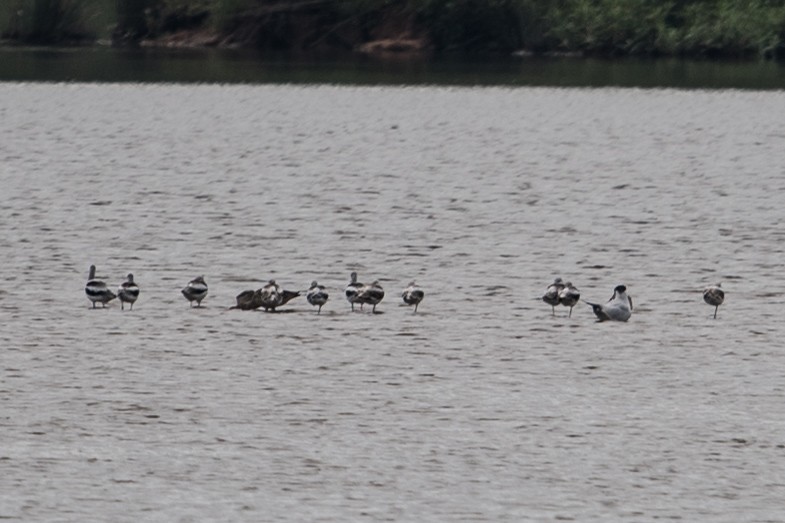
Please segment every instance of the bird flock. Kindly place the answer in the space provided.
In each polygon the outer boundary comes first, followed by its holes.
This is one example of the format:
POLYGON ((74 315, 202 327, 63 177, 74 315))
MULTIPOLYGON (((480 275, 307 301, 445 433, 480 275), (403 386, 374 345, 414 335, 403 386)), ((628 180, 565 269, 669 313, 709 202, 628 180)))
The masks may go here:
MULTIPOLYGON (((599 322, 606 321, 628 321, 632 314, 633 308, 632 298, 627 294, 627 289, 625 285, 618 285, 613 289, 613 294, 609 301, 603 304, 594 303, 584 300, 592 309, 599 322)), ((570 308, 569 314, 570 318, 574 306, 580 299, 580 291, 570 282, 565 282, 558 276, 547 288, 542 297, 542 301, 552 306, 552 313, 555 317, 555 307, 559 304, 570 308)), ((718 307, 724 302, 724 292, 721 288, 721 283, 706 288, 703 293, 703 298, 706 303, 715 307, 714 317, 716 320, 718 307)))
MULTIPOLYGON (((236 296, 236 304, 229 309, 250 310, 262 309, 272 312, 305 293, 306 301, 317 309, 318 315, 330 297, 325 287, 314 280, 306 291, 285 290, 274 280, 269 280, 262 288, 243 291, 236 296)), ((116 294, 104 282, 96 278, 96 266, 91 264, 85 291, 87 297, 92 303, 92 309, 99 303, 104 307, 115 298, 119 298, 123 311, 127 303, 131 311, 140 294, 140 287, 135 283, 133 274, 128 274, 126 280, 120 284, 116 294)), ((613 294, 608 302, 600 304, 583 300, 592 310, 599 321, 628 321, 633 311, 633 303, 625 285, 617 285, 613 290, 613 294)), ((376 313, 376 307, 385 298, 385 292, 377 279, 370 284, 364 284, 358 281, 357 272, 352 272, 344 294, 353 312, 357 303, 362 311, 363 305, 371 305, 371 313, 376 313)), ((542 300, 552 307, 552 315, 556 316, 556 305, 569 307, 568 318, 572 313, 573 308, 581 299, 580 291, 569 281, 565 282, 558 276, 545 290, 542 300)), ((203 276, 197 276, 180 291, 192 308, 195 301, 198 308, 209 292, 203 276)), ((401 295, 404 304, 414 307, 415 314, 426 293, 412 280, 401 295)), ((723 304, 725 296, 721 284, 717 283, 706 288, 703 293, 704 302, 715 307, 714 316, 715 320, 719 306, 723 304)))
MULTIPOLYGON (((236 296, 236 304, 229 309, 250 310, 263 309, 269 312, 275 312, 277 308, 282 306, 305 293, 306 301, 317 309, 317 315, 330 298, 324 286, 314 280, 306 291, 295 291, 283 289, 275 280, 270 280, 262 287, 255 290, 251 289, 243 291, 236 296)), ((103 280, 96 279, 96 266, 91 264, 85 289, 85 293, 93 308, 99 303, 105 308, 107 304, 116 298, 120 299, 122 311, 128 303, 131 311, 140 294, 140 288, 134 281, 133 274, 128 274, 126 281, 120 283, 116 295, 103 280)), ((357 281, 357 272, 352 272, 344 294, 354 312, 355 304, 359 304, 361 310, 365 304, 372 307, 372 313, 376 313, 376 306, 385 298, 385 292, 378 280, 366 285, 357 281)), ((198 308, 208 293, 208 287, 202 275, 192 280, 180 291, 192 308, 195 301, 198 308)), ((413 281, 403 291, 401 296, 404 303, 414 307, 415 314, 426 293, 413 281)))

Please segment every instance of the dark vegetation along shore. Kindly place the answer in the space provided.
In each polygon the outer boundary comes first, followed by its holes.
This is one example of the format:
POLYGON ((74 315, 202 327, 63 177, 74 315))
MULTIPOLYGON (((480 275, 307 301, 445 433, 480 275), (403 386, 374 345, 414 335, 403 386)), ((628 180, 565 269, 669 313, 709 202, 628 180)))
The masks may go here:
POLYGON ((81 45, 106 42, 116 46, 203 46, 248 48, 293 52, 354 51, 375 54, 421 53, 479 55, 539 54, 605 56, 673 56, 719 58, 764 58, 785 59, 785 0, 190 0, 4 0, 0 6, 0 29, 5 44, 81 45))

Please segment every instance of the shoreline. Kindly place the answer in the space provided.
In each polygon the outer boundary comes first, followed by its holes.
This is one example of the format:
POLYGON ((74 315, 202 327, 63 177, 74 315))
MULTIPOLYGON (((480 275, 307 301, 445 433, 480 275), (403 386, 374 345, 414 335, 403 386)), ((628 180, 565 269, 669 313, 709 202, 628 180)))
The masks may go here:
POLYGON ((527 57, 620 58, 672 58, 730 62, 768 60, 785 63, 785 33, 778 32, 778 19, 785 23, 785 7, 758 6, 757 10, 716 14, 707 4, 691 9, 672 7, 667 10, 639 13, 637 17, 595 9, 591 12, 563 10, 514 0, 505 0, 491 6, 458 0, 447 4, 407 2, 394 4, 369 0, 362 5, 348 6, 330 0, 270 1, 245 10, 219 11, 217 0, 189 8, 164 0, 155 9, 134 13, 103 13, 104 25, 90 25, 87 11, 66 21, 38 27, 21 11, 0 18, 0 46, 33 46, 62 47, 108 45, 119 48, 212 48, 314 54, 338 52, 359 54, 381 59, 444 57, 473 58, 527 57))

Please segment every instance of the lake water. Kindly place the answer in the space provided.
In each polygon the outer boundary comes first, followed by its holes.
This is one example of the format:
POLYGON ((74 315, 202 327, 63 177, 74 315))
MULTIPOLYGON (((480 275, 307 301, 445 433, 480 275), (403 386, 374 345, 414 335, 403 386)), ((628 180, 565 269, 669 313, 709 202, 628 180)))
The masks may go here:
POLYGON ((783 305, 785 93, 779 91, 503 88, 2 83, 0 87, 0 370, 0 518, 22 521, 324 521, 681 521, 744 522, 782 521, 785 495, 785 331, 779 307, 783 305), (596 323, 588 305, 552 312, 539 298, 555 275, 573 281, 587 300, 605 301, 619 282, 627 285, 636 307, 629 323, 596 323), (302 289, 317 278, 332 296, 320 316, 300 297, 277 314, 228 310, 236 294, 274 278, 288 289, 302 289), (131 271, 143 291, 133 310, 91 310, 83 290, 90 263, 113 288, 131 271), (352 270, 365 282, 378 279, 388 293, 375 314, 352 312, 341 294, 352 270), (190 309, 178 290, 202 273, 211 289, 202 309, 190 309), (715 321, 700 294, 705 285, 721 281, 728 296, 715 321), (416 315, 400 301, 400 291, 415 278, 427 294, 416 315))
POLYGON ((0 46, 0 81, 92 82, 267 83, 381 85, 481 85, 567 87, 661 87, 700 88, 785 89, 785 64, 771 61, 705 61, 670 59, 617 59, 516 57, 419 59, 409 58, 378 60, 351 53, 327 56, 274 54, 239 50, 203 49, 118 49, 101 47, 69 48, 33 48, 0 46))

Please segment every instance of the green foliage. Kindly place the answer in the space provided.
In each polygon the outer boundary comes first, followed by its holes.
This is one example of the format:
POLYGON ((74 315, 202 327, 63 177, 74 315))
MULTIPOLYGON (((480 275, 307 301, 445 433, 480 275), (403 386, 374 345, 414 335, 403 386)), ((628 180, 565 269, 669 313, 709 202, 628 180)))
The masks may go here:
POLYGON ((539 20, 541 13, 540 5, 546 3, 530 0, 410 0, 409 6, 416 12, 421 23, 428 28, 433 43, 437 49, 448 51, 462 50, 491 51, 508 51, 516 49, 532 39, 530 35, 536 35, 533 40, 539 40, 543 32, 539 20))
POLYGON ((785 15, 785 2, 772 0, 673 0, 662 2, 651 0, 567 0, 564 4, 550 13, 549 26, 561 49, 601 54, 635 54, 733 56, 769 53, 782 46, 785 15))
MULTIPOLYGON (((506 53, 520 49, 538 52, 574 52, 603 55, 774 56, 785 57, 785 0, 326 0, 316 7, 321 10, 326 32, 348 21, 362 29, 361 34, 371 34, 367 30, 384 23, 386 16, 410 13, 424 29, 437 52, 506 53)), ((24 41, 49 43, 94 38, 105 35, 109 26, 117 26, 115 36, 131 41, 144 37, 207 24, 229 33, 262 8, 286 4, 287 0, 1 0, 0 5, 0 30, 4 36, 24 41)), ((284 26, 277 38, 286 38, 288 33, 284 26)), ((292 4, 310 0, 288 0, 292 4)))
POLYGON ((148 33, 147 17, 150 10, 156 0, 117 0, 117 27, 115 31, 115 36, 122 34, 124 38, 132 41, 140 38, 148 33))
POLYGON ((107 6, 107 0, 8 0, 6 4, 0 8, 0 30, 4 36, 31 43, 55 43, 65 41, 74 42, 94 39, 105 33, 107 6))
POLYGON ((212 21, 215 27, 220 30, 224 30, 231 29, 236 23, 238 18, 250 10, 259 5, 259 0, 211 0, 212 21))

